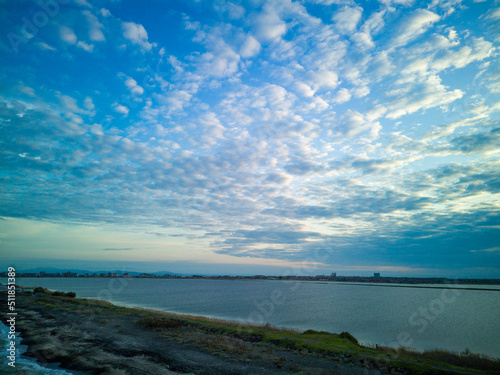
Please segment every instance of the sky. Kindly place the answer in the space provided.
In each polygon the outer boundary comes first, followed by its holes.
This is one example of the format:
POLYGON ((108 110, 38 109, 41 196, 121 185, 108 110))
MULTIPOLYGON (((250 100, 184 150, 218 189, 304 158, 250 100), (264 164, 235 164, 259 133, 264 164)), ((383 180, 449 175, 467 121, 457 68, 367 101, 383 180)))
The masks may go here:
POLYGON ((0 9, 0 266, 138 270, 212 274, 315 274, 405 276, 500 278, 500 0, 301 0, 197 1, 59 0, 25 1, 1 0, 0 9))

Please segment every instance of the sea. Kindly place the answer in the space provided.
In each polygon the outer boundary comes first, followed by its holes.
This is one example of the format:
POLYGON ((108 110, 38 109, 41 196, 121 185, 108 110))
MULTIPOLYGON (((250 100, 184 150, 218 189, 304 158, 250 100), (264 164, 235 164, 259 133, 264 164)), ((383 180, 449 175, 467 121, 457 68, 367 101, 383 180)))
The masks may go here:
MULTIPOLYGON (((40 286, 53 290, 76 293, 77 297, 103 299, 120 306, 145 308, 182 314, 196 315, 246 323, 265 324, 302 330, 311 330, 339 333, 347 330, 363 344, 397 347, 403 346, 421 350, 438 348, 456 352, 469 351, 500 359, 500 285, 458 285, 450 284, 428 285, 405 285, 302 281, 286 280, 233 280, 185 279, 109 278, 18 278, 16 284, 27 287, 40 286)), ((66 374, 63 370, 42 368, 40 374, 66 374)), ((2 341, 5 337, 6 326, 2 324, 2 341)))

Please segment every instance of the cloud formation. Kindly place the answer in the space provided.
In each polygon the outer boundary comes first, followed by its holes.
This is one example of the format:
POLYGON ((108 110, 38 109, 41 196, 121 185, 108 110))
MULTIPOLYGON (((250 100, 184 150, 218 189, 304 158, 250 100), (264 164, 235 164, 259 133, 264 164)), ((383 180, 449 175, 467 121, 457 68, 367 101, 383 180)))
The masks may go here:
MULTIPOLYGON (((113 2, 100 9, 89 3, 60 8, 61 14, 33 33, 16 23, 26 11, 13 3, 6 6, 7 28, 24 40, 13 47, 10 38, 1 39, 0 52, 5 61, 4 82, 0 94, 0 213, 3 217, 96 225, 139 226, 152 235, 166 231, 186 248, 185 261, 194 248, 204 249, 215 262, 222 257, 300 262, 306 260, 326 269, 351 266, 391 269, 464 270, 475 266, 478 276, 498 259, 499 200, 500 188, 498 173, 500 104, 498 70, 499 37, 494 26, 498 11, 481 2, 470 3, 467 10, 457 2, 389 0, 362 3, 340 0, 303 1, 277 0, 227 6, 193 4, 186 8, 176 3, 152 3, 146 17, 134 5, 128 10, 113 2)), ((98 246, 102 253, 110 249, 133 255, 137 249, 106 243, 98 246)), ((37 3, 27 1, 28 9, 37 9, 37 3)))

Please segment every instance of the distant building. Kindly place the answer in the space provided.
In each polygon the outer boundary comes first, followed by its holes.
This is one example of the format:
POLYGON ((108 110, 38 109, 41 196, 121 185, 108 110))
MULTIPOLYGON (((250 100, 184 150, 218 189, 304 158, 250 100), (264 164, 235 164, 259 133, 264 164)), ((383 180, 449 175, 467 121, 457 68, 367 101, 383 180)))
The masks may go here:
POLYGON ((337 277, 336 272, 332 272, 331 275, 331 277, 336 277, 336 275, 337 277))
POLYGON ((380 276, 381 278, 380 273, 374 273, 374 278, 380 278, 380 276))

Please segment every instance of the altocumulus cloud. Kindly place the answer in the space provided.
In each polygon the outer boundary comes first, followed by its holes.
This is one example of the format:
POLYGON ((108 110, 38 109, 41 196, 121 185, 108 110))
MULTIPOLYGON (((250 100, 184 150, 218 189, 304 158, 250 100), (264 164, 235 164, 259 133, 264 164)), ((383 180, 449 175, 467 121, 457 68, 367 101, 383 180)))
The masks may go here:
MULTIPOLYGON (((113 2, 102 8, 82 1, 61 7, 45 26, 28 30, 22 18, 41 10, 38 2, 4 3, 4 32, 0 44, 4 81, 0 94, 0 213, 5 219, 20 218, 85 224, 146 227, 144 231, 207 248, 216 263, 219 256, 274 259, 300 262, 306 259, 324 268, 384 267, 437 274, 449 268, 458 274, 498 275, 498 256, 500 180, 498 171, 500 92, 498 78, 498 11, 484 2, 470 2, 466 8, 454 1, 318 1, 264 0, 258 4, 245 2, 222 8, 209 2, 150 2, 147 14, 139 11, 144 5, 136 1, 125 7, 113 2)), ((99 249, 133 254, 139 250, 106 244, 99 249)))

